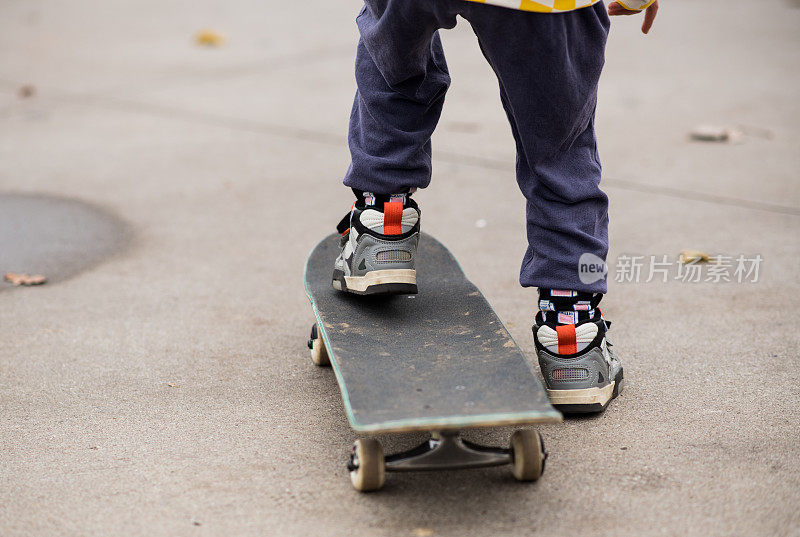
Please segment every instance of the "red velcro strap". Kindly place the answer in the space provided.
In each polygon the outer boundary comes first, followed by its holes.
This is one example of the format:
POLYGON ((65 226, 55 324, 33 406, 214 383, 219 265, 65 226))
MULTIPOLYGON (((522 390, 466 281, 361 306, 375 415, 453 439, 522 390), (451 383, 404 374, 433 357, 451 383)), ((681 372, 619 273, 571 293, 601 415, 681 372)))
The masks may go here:
POLYGON ((566 325, 558 326, 556 328, 558 340, 558 350, 559 354, 573 354, 577 352, 577 347, 575 325, 570 324, 566 325))
POLYGON ((385 235, 397 235, 402 234, 402 227, 401 227, 403 212, 403 204, 400 200, 395 202, 384 202, 384 218, 383 231, 385 235))

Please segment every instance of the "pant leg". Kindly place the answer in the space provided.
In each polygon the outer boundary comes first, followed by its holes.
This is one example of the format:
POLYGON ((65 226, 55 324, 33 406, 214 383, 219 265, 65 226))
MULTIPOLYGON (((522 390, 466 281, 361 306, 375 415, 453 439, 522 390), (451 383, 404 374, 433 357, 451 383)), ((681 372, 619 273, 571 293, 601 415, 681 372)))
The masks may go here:
POLYGON ((523 12, 485 5, 474 5, 465 14, 473 27, 485 55, 498 77, 502 99, 517 145, 517 180, 526 200, 527 235, 529 244, 521 266, 520 283, 525 286, 606 293, 606 278, 589 283, 582 282, 579 276, 579 260, 582 254, 589 253, 605 260, 608 248, 608 198, 600 189, 601 168, 594 131, 594 115, 597 98, 597 87, 603 64, 609 20, 602 2, 594 6, 570 12, 556 14, 523 12))
POLYGON ((450 79, 437 29, 455 27, 456 20, 452 1, 366 0, 365 7, 357 19, 361 38, 357 49, 356 68, 357 91, 350 119, 349 136, 351 163, 344 180, 345 185, 361 190, 384 194, 404 192, 413 187, 424 188, 429 184, 431 177, 431 136, 438 122, 450 79))

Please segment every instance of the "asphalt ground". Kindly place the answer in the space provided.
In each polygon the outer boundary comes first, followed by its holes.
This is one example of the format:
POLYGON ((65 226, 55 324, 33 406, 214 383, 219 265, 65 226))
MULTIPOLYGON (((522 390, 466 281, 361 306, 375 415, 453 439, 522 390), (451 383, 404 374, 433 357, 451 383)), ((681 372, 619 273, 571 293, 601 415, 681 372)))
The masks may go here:
MULTIPOLYGON (((665 1, 651 36, 643 37, 634 18, 614 19, 596 124, 611 207, 611 284, 603 306, 626 371, 626 390, 604 415, 540 428, 551 454, 545 476, 534 485, 517 484, 506 469, 391 476, 382 492, 363 496, 351 490, 344 461, 352 439, 332 371, 312 366, 305 343, 313 317, 301 284, 305 256, 349 208, 352 194, 339 183, 348 161, 345 132, 354 86, 352 71, 357 1, 259 2, 65 2, 10 0, 0 6, 0 272, 44 271, 52 280, 39 287, 0 286, 0 535, 550 535, 800 535, 800 369, 795 312, 799 295, 800 226, 798 69, 800 12, 795 1, 665 1), (757 280, 689 283, 677 278, 676 255, 685 248, 750 259, 762 256, 757 280), (688 132, 707 122, 741 131, 736 143, 693 143, 688 132), (647 281, 649 256, 670 261, 668 282, 647 281), (226 34, 221 47, 199 47, 193 37, 203 27, 226 34), (638 284, 624 265, 638 255, 644 263, 638 284)), ((491 74, 466 23, 443 36, 454 81, 434 143, 434 181, 415 196, 423 210, 423 228, 449 246, 526 352, 533 357, 530 329, 536 292, 519 288, 516 275, 524 249, 524 204, 514 181, 512 142, 491 74)), ((470 432, 472 439, 504 445, 509 429, 470 432)), ((420 436, 383 437, 389 451, 414 445, 420 436)))

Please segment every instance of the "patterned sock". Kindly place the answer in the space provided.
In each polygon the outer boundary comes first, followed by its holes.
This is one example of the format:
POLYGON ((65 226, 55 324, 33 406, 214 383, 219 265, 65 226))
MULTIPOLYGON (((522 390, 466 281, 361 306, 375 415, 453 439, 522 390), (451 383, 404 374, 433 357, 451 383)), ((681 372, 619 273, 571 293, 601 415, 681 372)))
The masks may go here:
POLYGON ((357 208, 373 207, 382 210, 385 203, 394 202, 402 202, 404 207, 412 205, 410 196, 417 190, 414 188, 409 191, 404 193, 390 194, 379 194, 352 189, 355 194, 357 199, 356 204, 357 208))
POLYGON ((578 291, 549 289, 539 288, 539 308, 543 323, 554 325, 578 324, 594 319, 596 309, 602 298, 603 294, 578 291))

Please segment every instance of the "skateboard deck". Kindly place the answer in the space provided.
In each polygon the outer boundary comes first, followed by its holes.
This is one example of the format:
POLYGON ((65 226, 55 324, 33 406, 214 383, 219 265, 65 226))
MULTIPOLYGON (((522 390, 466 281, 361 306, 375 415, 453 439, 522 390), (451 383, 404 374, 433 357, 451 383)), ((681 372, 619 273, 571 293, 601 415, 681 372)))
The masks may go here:
POLYGON ((322 240, 311 252, 305 268, 305 288, 316 317, 318 333, 336 375, 349 421, 355 431, 365 433, 453 430, 475 427, 561 422, 561 414, 550 405, 546 393, 527 359, 478 288, 469 281, 455 258, 439 241, 426 234, 420 236, 417 264, 418 295, 358 296, 334 290, 331 286, 332 267, 339 252, 339 236, 334 234, 322 240))

